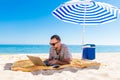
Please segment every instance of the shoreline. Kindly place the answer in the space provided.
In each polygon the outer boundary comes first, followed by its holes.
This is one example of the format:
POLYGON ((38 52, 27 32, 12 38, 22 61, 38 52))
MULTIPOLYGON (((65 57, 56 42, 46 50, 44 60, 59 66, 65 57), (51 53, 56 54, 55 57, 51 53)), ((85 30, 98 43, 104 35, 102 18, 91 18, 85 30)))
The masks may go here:
MULTIPOLYGON (((12 55, 21 54, 25 55, 23 54, 41 54, 39 55, 44 54, 50 54, 48 53, 0 53, 0 55, 4 55, 8 54, 12 55)), ((120 53, 120 52, 95 52, 95 54, 107 54, 116 53, 120 53)), ((83 54, 81 52, 77 52, 75 53, 72 52, 70 53, 74 55, 75 54, 83 54)))
MULTIPOLYGON (((8 55, 10 54, 5 55, 7 54, 3 54, 1 55, 0 53, 0 78, 4 80, 49 80, 47 79, 52 80, 59 80, 57 79, 66 80, 120 80, 120 63, 119 59, 120 57, 120 53, 109 53, 111 54, 103 53, 99 54, 99 53, 97 54, 96 52, 96 59, 94 61, 100 62, 100 63, 105 65, 101 65, 98 69, 92 68, 94 69, 88 68, 83 69, 73 68, 67 68, 59 70, 49 70, 45 71, 43 70, 32 72, 13 71, 10 70, 10 64, 11 64, 19 60, 28 59, 26 56, 26 54, 12 54, 8 55), (9 66, 6 66, 7 65, 9 66)), ((48 54, 29 54, 31 55, 38 56, 42 58, 47 58, 48 56, 48 54)), ((73 54, 73 58, 81 58, 81 53, 71 53, 73 54)))

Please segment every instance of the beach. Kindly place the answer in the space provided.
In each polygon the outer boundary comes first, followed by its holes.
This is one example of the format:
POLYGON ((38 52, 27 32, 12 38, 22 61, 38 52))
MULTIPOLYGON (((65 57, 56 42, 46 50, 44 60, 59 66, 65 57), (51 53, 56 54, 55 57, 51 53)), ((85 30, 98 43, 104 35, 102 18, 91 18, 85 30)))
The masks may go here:
MULTIPOLYGON (((120 57, 120 53, 96 53, 96 59, 93 61, 96 61, 102 64, 99 68, 92 67, 92 68, 90 67, 82 69, 78 68, 72 68, 70 67, 58 70, 42 70, 31 72, 14 71, 10 70, 11 65, 15 62, 19 60, 29 59, 26 56, 26 54, 1 54, 0 57, 0 79, 3 80, 120 80, 120 60, 119 62, 120 57)), ((31 55, 38 56, 43 58, 47 58, 48 56, 48 54, 29 54, 31 55)), ((81 58, 81 53, 72 53, 73 58, 81 58)))

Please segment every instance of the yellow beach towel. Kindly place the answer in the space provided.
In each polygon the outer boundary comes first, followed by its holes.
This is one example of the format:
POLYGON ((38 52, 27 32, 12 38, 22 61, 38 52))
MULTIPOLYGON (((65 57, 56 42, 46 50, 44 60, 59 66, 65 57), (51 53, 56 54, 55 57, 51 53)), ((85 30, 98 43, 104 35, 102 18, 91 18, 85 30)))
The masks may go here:
MULTIPOLYGON (((51 67, 53 66, 37 66, 33 64, 30 60, 21 60, 17 61, 14 63, 13 64, 11 67, 11 70, 15 71, 19 71, 20 70, 21 71, 28 72, 42 70, 52 70, 56 69, 54 70, 61 69, 68 67, 84 68, 89 67, 99 67, 100 65, 101 64, 95 61, 84 60, 78 59, 72 59, 71 63, 66 65, 60 65, 60 67, 56 68, 51 67)), ((41 60, 46 60, 44 59, 43 59, 41 60)))

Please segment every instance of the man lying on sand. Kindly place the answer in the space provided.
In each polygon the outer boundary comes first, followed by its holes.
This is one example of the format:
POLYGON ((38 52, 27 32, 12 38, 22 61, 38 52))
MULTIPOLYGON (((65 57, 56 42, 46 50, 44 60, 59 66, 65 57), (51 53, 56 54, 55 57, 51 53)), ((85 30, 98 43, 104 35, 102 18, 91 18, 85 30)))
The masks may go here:
POLYGON ((69 51, 67 46, 66 45, 61 43, 61 40, 59 36, 57 35, 53 35, 50 40, 50 44, 51 46, 49 54, 49 58, 46 60, 45 61, 46 65, 50 66, 56 64, 57 64, 60 65, 58 64, 62 65, 66 64, 70 64, 72 56, 71 55, 69 51))

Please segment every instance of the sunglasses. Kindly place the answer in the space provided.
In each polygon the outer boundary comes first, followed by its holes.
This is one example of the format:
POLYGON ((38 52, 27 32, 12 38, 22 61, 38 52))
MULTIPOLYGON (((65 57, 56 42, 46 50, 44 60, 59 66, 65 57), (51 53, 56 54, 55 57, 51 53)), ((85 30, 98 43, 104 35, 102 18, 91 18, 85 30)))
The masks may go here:
POLYGON ((54 43, 50 43, 50 45, 55 46, 58 42, 54 43))

